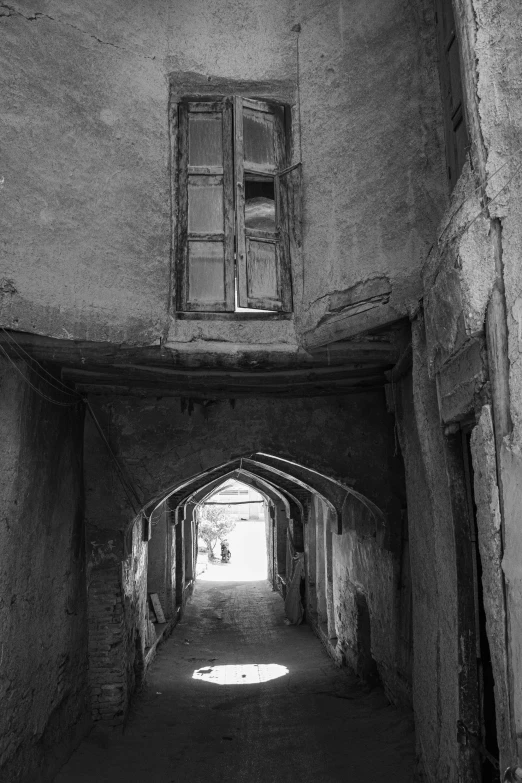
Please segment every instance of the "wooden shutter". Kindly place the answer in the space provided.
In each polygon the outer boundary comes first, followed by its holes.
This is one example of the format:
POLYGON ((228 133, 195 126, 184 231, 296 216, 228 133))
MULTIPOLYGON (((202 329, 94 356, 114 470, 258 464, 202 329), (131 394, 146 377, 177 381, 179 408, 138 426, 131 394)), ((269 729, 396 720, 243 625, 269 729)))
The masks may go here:
POLYGON ((236 227, 238 291, 239 307, 278 311, 291 311, 290 267, 289 254, 289 216, 286 191, 286 179, 278 175, 286 164, 286 150, 283 111, 264 102, 236 97, 234 110, 235 116, 235 147, 236 227), (255 188, 272 193, 267 197, 249 199, 247 191, 255 188))
POLYGON ((230 100, 213 102, 186 102, 179 106, 179 200, 178 223, 178 308, 185 311, 234 311, 234 230, 233 197, 232 122, 232 104, 230 100))
POLYGON ((447 172, 451 188, 453 188, 462 170, 465 161, 468 144, 468 135, 464 111, 459 49, 452 6, 452 0, 436 0, 436 17, 439 52, 440 76, 445 126, 447 157, 447 172))

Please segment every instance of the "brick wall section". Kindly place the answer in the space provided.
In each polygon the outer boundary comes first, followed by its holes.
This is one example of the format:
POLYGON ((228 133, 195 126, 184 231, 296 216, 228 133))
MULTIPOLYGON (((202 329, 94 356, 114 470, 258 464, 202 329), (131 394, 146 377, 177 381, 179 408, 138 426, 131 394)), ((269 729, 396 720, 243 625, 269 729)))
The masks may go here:
POLYGON ((121 594, 121 570, 117 565, 109 568, 100 568, 92 575, 89 591, 88 603, 89 611, 89 647, 91 700, 93 720, 115 725, 121 724, 124 719, 127 705, 127 684, 125 668, 125 658, 122 654, 124 645, 124 610, 121 594))

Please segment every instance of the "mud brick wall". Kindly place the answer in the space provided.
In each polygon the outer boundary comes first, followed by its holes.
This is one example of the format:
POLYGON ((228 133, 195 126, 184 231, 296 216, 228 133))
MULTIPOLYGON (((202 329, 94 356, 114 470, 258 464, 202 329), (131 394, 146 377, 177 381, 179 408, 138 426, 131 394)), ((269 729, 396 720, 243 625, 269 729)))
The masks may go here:
POLYGON ((124 610, 121 593, 121 569, 117 567, 98 569, 95 577, 89 586, 89 668, 92 716, 94 720, 108 722, 114 725, 122 722, 126 707, 127 684, 124 664, 123 649, 124 610))

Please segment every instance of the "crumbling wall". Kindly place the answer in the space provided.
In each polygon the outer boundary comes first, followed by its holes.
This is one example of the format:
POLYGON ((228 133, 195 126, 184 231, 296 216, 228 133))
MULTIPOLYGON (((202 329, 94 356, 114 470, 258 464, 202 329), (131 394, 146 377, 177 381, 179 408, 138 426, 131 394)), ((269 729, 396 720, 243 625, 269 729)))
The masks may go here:
MULTIPOLYGON (((522 582, 519 562, 522 545, 519 520, 522 428, 521 366, 522 280, 520 257, 522 242, 520 155, 520 124, 522 117, 522 98, 518 76, 522 65, 522 49, 520 45, 521 6, 516 0, 454 0, 454 10, 461 55, 465 109, 470 138, 468 160, 437 231, 437 241, 425 269, 424 283, 429 365, 439 387, 442 420, 458 422, 469 416, 478 420, 484 405, 491 405, 497 453, 501 550, 494 558, 501 558, 506 583, 500 584, 503 577, 487 567, 483 581, 485 601, 499 601, 496 619, 488 621, 489 642, 497 672, 497 718, 502 765, 512 764, 522 753, 520 738, 522 726, 522 692, 520 688, 522 665, 522 635, 518 619, 522 609, 522 582), (506 614, 508 646, 507 655, 498 648, 502 612, 506 614), (467 362, 478 342, 487 347, 487 362, 467 362), (444 387, 451 376, 459 381, 451 391, 449 404, 444 387), (503 657, 510 684, 507 688, 501 664, 503 657), (498 715, 505 716, 511 727, 504 725, 498 715)), ((474 464, 488 483, 477 485, 479 544, 491 554, 491 527, 496 513, 487 500, 494 498, 491 469, 486 469, 491 447, 484 435, 482 422, 475 436, 474 464)))
POLYGON ((458 652, 459 634, 457 611, 457 583, 455 542, 443 435, 440 425, 435 383, 428 378, 423 319, 419 317, 413 324, 413 374, 402 379, 395 388, 396 413, 400 443, 405 465, 409 523, 409 538, 413 601, 413 702, 416 725, 417 751, 422 781, 442 781, 457 780, 459 767, 459 747, 455 736, 459 710, 458 652))
POLYGON ((4 782, 48 783, 89 727, 87 676, 87 629, 82 469, 83 409, 79 406, 56 405, 42 398, 28 386, 28 382, 44 394, 63 403, 71 400, 41 380, 23 364, 11 365, 0 359, 0 440, 2 447, 0 478, 0 548, 1 552, 0 585, 0 611, 2 675, 0 683, 0 777, 4 782))
POLYGON ((482 569, 483 596, 488 639, 491 653, 494 681, 495 703, 495 711, 500 758, 500 768, 504 769, 511 765, 512 757, 512 718, 510 705, 508 651, 505 644, 506 634, 506 616, 503 575, 502 570, 502 539, 500 501, 497 479, 494 433, 491 408, 485 405, 471 437, 471 449, 473 454, 475 499, 477 510, 478 539, 482 569))
MULTIPOLYGON (((86 506, 87 563, 88 568, 89 656, 89 676, 93 719, 111 725, 120 725, 126 717, 130 696, 143 679, 145 650, 147 639, 147 543, 144 539, 142 515, 136 513, 135 500, 122 485, 119 472, 90 414, 86 420, 84 447, 86 506), (93 497, 100 501, 96 514, 92 513, 93 497)), ((98 419, 99 413, 97 419, 110 440, 111 435, 106 418, 98 419)))
POLYGON ((401 681, 398 671, 399 658, 395 643, 397 619, 395 597, 398 587, 398 562, 396 556, 380 546, 373 537, 365 537, 353 531, 346 531, 340 536, 334 536, 334 588, 338 649, 352 667, 366 680, 370 681, 378 675, 392 701, 407 704, 411 703, 411 683, 401 681))
POLYGON ((304 273, 298 282, 298 295, 303 302, 297 325, 310 345, 348 336, 401 316, 414 308, 420 293, 420 268, 427 255, 446 202, 442 121, 434 39, 434 7, 430 0, 407 4, 370 0, 319 3, 307 0, 300 4, 298 44, 302 129, 301 139, 305 193, 303 208, 304 273))
MULTIPOLYGON (((397 595, 400 590, 400 549, 393 551, 385 545, 386 539, 378 540, 376 526, 370 531, 365 523, 356 521, 352 530, 345 527, 340 535, 329 507, 319 496, 314 495, 309 517, 305 527, 305 550, 307 554, 307 617, 333 658, 341 665, 347 664, 366 682, 373 683, 380 679, 391 701, 411 707, 411 672, 404 669, 402 663, 405 657, 397 630, 400 621, 397 595)), ((390 515, 385 522, 393 527, 400 523, 400 516, 390 515)), ((408 605, 404 611, 411 611, 408 605)))

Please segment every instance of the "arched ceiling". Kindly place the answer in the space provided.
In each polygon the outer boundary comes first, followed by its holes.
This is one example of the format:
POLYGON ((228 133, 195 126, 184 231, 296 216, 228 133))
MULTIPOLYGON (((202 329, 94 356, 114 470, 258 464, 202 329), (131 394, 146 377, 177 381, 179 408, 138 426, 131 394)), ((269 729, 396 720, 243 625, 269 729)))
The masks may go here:
POLYGON ((288 496, 272 484, 251 473, 244 470, 236 470, 226 476, 215 479, 210 483, 204 486, 191 494, 184 499, 183 504, 203 502, 210 495, 222 484, 231 478, 235 479, 249 485, 274 502, 279 502, 283 504, 289 517, 291 515, 290 504, 288 496))
POLYGON ((252 453, 235 459, 201 472, 170 488, 150 502, 143 510, 149 516, 156 506, 168 498, 170 507, 177 507, 186 502, 188 498, 213 485, 216 486, 232 475, 238 479, 244 474, 245 480, 252 477, 284 495, 289 503, 292 515, 309 504, 313 495, 320 497, 333 511, 337 520, 336 531, 342 534, 343 520, 351 527, 355 525, 358 516, 372 517, 375 524, 384 525, 384 514, 364 496, 338 481, 303 465, 273 455, 262 453, 252 453))

